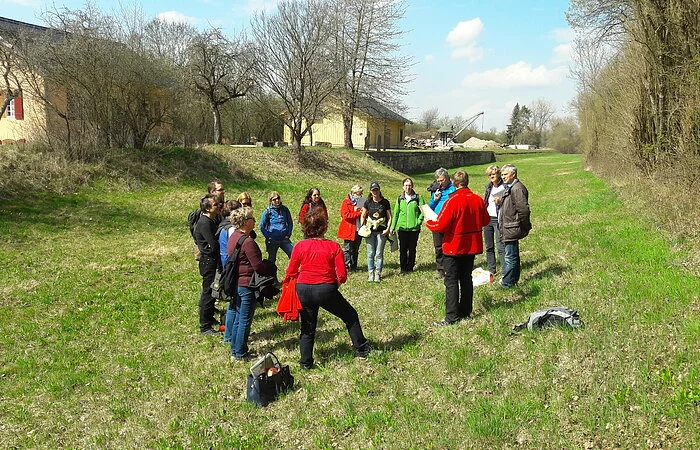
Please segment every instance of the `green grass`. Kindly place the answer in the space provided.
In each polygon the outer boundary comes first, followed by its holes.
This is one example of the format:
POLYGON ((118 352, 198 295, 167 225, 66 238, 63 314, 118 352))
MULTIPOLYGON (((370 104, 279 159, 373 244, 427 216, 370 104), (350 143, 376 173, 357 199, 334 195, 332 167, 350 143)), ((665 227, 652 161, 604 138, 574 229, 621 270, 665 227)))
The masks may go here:
MULTIPOLYGON (((268 190, 280 190, 283 201, 295 214, 308 187, 319 186, 331 212, 330 238, 336 234, 339 203, 352 185, 379 180, 392 203, 400 191, 403 175, 376 164, 359 151, 313 149, 300 159, 278 150, 216 148, 194 152, 180 149, 161 155, 167 165, 139 154, 139 164, 125 162, 89 187, 70 194, 36 194, 0 200, 0 393, 0 440, 5 448, 501 448, 621 448, 648 447, 693 448, 700 445, 699 278, 683 268, 684 253, 673 249, 647 216, 629 208, 604 182, 582 169, 579 155, 499 154, 499 163, 514 162, 530 192, 534 229, 521 244, 523 271, 520 289, 503 292, 490 286, 475 288, 475 314, 472 320, 447 329, 435 329, 430 325, 444 316, 444 287, 434 277, 432 242, 425 229, 420 236, 417 273, 399 278, 398 255, 386 252, 385 281, 370 285, 364 273, 352 275, 342 291, 358 310, 366 334, 378 351, 365 361, 353 358, 344 324, 322 312, 315 353, 319 368, 309 372, 298 371, 298 323, 282 323, 271 305, 256 312, 250 344, 255 352, 273 351, 292 367, 297 389, 263 410, 245 404, 245 365, 229 362, 229 349, 216 339, 199 337, 197 321, 198 275, 185 220, 212 176, 223 178, 229 198, 244 190, 251 192, 258 215, 265 205, 268 190), (538 308, 563 304, 578 310, 587 326, 577 332, 561 329, 511 334, 511 328, 538 308)), ((485 166, 468 167, 472 189, 482 195, 485 166)), ((432 175, 415 176, 417 190, 423 195, 432 175)), ((283 268, 287 258, 281 253, 278 259, 283 268)))

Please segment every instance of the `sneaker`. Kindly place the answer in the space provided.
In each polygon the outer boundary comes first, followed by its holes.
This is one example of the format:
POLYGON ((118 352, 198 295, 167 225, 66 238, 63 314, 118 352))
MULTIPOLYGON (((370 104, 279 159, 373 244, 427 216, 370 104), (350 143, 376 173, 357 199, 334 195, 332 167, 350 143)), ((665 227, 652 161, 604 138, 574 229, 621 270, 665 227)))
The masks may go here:
POLYGON ((314 364, 308 364, 300 363, 300 369, 306 371, 314 369, 314 364))
POLYGON ((245 362, 257 359, 257 355, 250 353, 248 353, 242 356, 236 356, 232 355, 231 357, 231 361, 236 362, 245 362))
POLYGON ((381 282, 381 272, 377 271, 375 271, 374 276, 374 282, 381 282))
POLYGON ((433 324, 434 326, 439 328, 456 324, 458 322, 450 322, 446 320, 444 320, 442 321, 434 322, 433 324))
POLYGON ((369 271, 368 274, 368 282, 373 282, 374 280, 374 271, 369 271))
POLYGON ((200 334, 204 336, 218 336, 222 333, 221 332, 210 328, 211 329, 203 330, 205 331, 200 331, 200 334))

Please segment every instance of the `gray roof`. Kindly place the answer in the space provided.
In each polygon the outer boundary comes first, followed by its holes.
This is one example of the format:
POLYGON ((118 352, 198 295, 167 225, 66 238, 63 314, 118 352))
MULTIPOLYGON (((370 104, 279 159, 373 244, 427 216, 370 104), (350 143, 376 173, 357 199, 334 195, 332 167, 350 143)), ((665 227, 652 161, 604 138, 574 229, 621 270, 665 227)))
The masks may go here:
POLYGON ((0 17, 0 38, 4 36, 9 37, 15 37, 22 33, 33 35, 43 35, 48 32, 50 33, 53 39, 59 39, 64 36, 64 33, 60 31, 42 26, 19 21, 4 17, 0 17))
POLYGON ((375 118, 384 119, 392 121, 407 123, 412 123, 410 120, 391 110, 376 100, 367 97, 358 99, 356 108, 375 118))

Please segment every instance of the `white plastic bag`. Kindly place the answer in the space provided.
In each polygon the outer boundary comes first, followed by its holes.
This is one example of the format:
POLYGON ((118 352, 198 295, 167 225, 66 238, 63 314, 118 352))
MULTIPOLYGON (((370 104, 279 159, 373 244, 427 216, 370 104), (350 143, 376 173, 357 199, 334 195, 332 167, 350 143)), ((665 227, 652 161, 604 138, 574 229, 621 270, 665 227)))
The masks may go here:
POLYGON ((477 268, 472 271, 472 278, 473 286, 477 286, 484 285, 490 283, 494 281, 494 276, 488 271, 481 268, 477 268))

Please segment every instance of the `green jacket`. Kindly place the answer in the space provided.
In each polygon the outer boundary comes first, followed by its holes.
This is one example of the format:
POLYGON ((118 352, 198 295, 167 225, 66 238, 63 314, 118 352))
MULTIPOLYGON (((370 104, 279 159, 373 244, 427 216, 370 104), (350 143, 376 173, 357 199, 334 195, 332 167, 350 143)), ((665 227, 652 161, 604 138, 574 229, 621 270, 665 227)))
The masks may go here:
POLYGON ((422 213, 419 208, 419 207, 425 203, 420 194, 416 194, 416 197, 407 202, 406 200, 405 193, 403 193, 398 197, 394 207, 392 221, 390 229, 393 231, 397 230, 406 231, 419 231, 424 218, 422 213))

